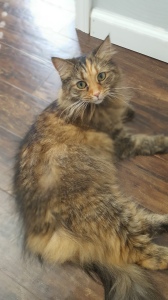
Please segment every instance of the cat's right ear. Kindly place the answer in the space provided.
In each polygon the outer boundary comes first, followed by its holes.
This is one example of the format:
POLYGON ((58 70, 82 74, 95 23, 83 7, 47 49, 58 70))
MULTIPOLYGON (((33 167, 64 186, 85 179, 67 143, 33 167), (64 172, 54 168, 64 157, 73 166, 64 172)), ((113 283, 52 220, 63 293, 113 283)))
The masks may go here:
POLYGON ((59 72, 59 74, 61 78, 61 79, 65 79, 70 76, 74 66, 73 63, 67 60, 61 58, 53 57, 51 59, 53 64, 58 72, 59 72))
POLYGON ((105 39, 96 50, 95 56, 102 59, 108 59, 112 58, 112 57, 116 52, 112 45, 110 40, 110 36, 108 35, 105 39))

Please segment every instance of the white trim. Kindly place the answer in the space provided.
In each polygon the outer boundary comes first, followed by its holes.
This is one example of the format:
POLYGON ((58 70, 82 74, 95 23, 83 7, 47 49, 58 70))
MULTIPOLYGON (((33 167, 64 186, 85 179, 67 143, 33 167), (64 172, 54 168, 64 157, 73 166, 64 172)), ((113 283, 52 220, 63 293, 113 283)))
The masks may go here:
POLYGON ((90 33, 90 16, 92 5, 92 0, 76 0, 76 28, 86 33, 90 33))
POLYGON ((149 24, 125 17, 121 15, 112 13, 98 8, 93 8, 91 15, 91 35, 98 38, 103 39, 110 33, 112 43, 135 51, 152 57, 163 61, 168 62, 168 32, 164 29, 153 26, 149 24))

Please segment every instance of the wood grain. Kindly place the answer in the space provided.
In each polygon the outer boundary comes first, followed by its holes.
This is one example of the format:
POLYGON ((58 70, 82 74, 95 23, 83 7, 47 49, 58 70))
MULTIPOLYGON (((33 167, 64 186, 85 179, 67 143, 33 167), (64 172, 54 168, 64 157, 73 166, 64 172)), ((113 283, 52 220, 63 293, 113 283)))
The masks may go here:
POLYGON ((0 127, 0 189, 2 189, 10 193, 11 193, 12 187, 12 180, 13 168, 14 158, 18 144, 20 140, 20 138, 19 138, 12 133, 8 131, 2 127, 0 127))
POLYGON ((54 101, 52 100, 57 98, 59 90, 61 86, 61 81, 57 71, 54 68, 53 72, 52 72, 44 83, 34 91, 33 95, 44 100, 48 102, 50 102, 54 101))
MULTIPOLYGON (((36 4, 36 1, 20 1, 16 6, 15 2, 10 3, 6 10, 8 14, 5 20, 6 24, 3 30, 4 35, 2 41, 3 44, 12 46, 17 49, 21 50, 29 54, 29 55, 38 57, 41 60, 45 60, 49 67, 51 67, 51 56, 58 56, 66 58, 80 55, 80 50, 79 45, 77 41, 77 37, 74 26, 74 13, 63 10, 59 8, 55 10, 55 13, 51 15, 52 10, 54 13, 53 5, 45 1, 38 1, 36 4), (50 17, 46 23, 46 15, 50 13, 50 17), (41 3, 40 13, 38 7, 41 3), (48 27, 49 19, 51 24, 48 27), (62 18, 62 13, 65 18, 62 18), (18 16, 20 10, 20 14, 18 18, 18 16)), ((0 13, 4 11, 3 4, 0 7, 0 13)))
POLYGON ((35 118, 47 105, 46 103, 38 98, 31 95, 21 90, 14 87, 7 83, 0 81, 0 88, 1 92, 0 97, 0 107, 1 105, 0 114, 0 126, 4 127, 4 128, 18 136, 24 137, 23 136, 31 125, 35 119, 35 118))
POLYGON ((1 44, 0 67, 0 80, 9 83, 26 91, 31 93, 50 75, 51 69, 43 62, 38 59, 31 56, 27 53, 24 53, 14 48, 4 44, 1 44))

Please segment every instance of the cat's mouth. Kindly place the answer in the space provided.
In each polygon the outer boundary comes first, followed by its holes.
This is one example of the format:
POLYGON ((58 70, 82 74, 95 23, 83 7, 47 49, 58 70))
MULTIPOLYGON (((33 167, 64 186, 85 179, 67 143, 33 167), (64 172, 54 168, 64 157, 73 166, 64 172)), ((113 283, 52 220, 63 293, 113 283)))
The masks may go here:
POLYGON ((104 99, 104 95, 100 94, 100 95, 96 97, 95 95, 92 99, 92 103, 93 103, 97 105, 103 102, 104 99))
POLYGON ((98 104, 102 103, 103 102, 103 98, 99 99, 93 100, 93 103, 97 105, 98 104))

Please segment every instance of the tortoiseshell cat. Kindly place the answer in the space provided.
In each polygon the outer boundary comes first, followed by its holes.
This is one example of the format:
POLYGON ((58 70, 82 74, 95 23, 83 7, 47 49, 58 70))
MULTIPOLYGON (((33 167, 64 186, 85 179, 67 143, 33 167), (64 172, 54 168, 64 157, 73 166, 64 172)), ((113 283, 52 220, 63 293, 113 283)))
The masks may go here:
POLYGON ((150 213, 141 208, 121 193, 118 185, 116 172, 114 163, 116 158, 124 158, 134 155, 151 155, 158 152, 168 152, 168 138, 161 135, 149 136, 142 134, 129 134, 123 122, 134 115, 132 108, 118 92, 120 84, 120 72, 113 59, 113 49, 108 36, 100 46, 88 55, 66 60, 59 58, 52 58, 53 63, 60 74, 62 85, 58 100, 53 102, 49 107, 42 112, 24 139, 20 147, 15 167, 14 188, 18 206, 23 223, 25 249, 51 263, 58 263, 71 262, 82 268, 87 272, 97 274, 104 286, 106 300, 158 300, 163 299, 153 286, 144 269, 160 270, 168 268, 168 248, 156 245, 151 240, 154 235, 168 229, 168 215, 162 215, 150 213))

